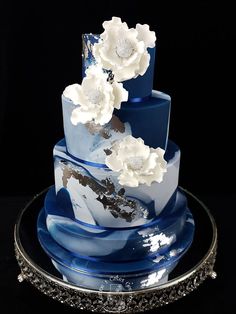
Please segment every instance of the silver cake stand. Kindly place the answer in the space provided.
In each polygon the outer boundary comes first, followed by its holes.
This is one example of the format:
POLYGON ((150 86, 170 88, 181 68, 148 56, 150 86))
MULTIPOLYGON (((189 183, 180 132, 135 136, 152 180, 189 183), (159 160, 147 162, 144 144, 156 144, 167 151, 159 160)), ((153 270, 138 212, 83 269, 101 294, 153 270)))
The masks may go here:
POLYGON ((53 299, 77 309, 103 313, 128 313, 141 312, 159 307, 173 302, 185 296, 195 290, 208 278, 216 278, 216 274, 213 269, 215 262, 217 246, 217 229, 214 219, 205 205, 195 196, 187 190, 181 189, 186 193, 189 205, 195 219, 196 229, 193 243, 187 254, 183 257, 174 271, 172 272, 168 282, 162 285, 137 291, 115 292, 108 292, 100 290, 91 290, 82 288, 66 282, 60 279, 60 274, 55 270, 46 254, 42 250, 37 239, 36 223, 38 214, 43 205, 43 201, 48 188, 47 188, 31 200, 21 212, 15 226, 14 237, 16 258, 20 267, 20 274, 17 279, 21 282, 26 280, 43 293, 53 299))

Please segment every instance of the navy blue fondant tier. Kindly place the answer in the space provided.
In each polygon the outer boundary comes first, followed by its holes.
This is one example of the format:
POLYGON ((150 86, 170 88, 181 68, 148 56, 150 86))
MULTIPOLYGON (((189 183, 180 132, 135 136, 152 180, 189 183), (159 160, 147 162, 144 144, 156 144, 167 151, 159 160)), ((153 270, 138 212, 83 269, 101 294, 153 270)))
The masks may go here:
POLYGON ((128 80, 123 82, 123 86, 129 93, 129 99, 135 102, 137 102, 138 98, 144 98, 144 99, 149 96, 151 96, 153 87, 154 70, 155 64, 155 57, 156 49, 154 48, 150 48, 149 47, 148 52, 150 55, 150 63, 148 68, 144 75, 142 76, 139 75, 137 78, 128 80))
POLYGON ((147 100, 143 102, 133 103, 128 102, 122 104, 121 109, 115 111, 113 117, 109 123, 103 126, 96 125, 92 122, 86 124, 78 123, 76 126, 71 123, 71 116, 72 112, 76 107, 69 99, 62 96, 63 117, 65 138, 68 152, 74 157, 99 163, 104 163, 106 155, 105 150, 110 148, 115 140, 119 140, 128 135, 132 135, 135 137, 141 137, 148 146, 155 148, 159 147, 166 149, 168 138, 170 107, 171 101, 168 95, 157 91, 153 91, 152 96, 147 100))
POLYGON ((70 204, 69 198, 62 203, 58 201, 55 194, 54 187, 52 187, 47 196, 44 209, 42 210, 38 220, 38 236, 42 246, 52 260, 57 269, 60 271, 64 279, 83 287, 89 288, 98 289, 102 282, 113 275, 124 276, 131 284, 133 289, 139 289, 159 284, 167 280, 168 275, 173 269, 181 257, 189 247, 192 241, 194 232, 194 222, 191 214, 187 207, 186 199, 184 195, 178 191, 176 201, 170 205, 153 223, 148 225, 134 228, 127 228, 119 231, 115 228, 99 229, 92 225, 81 224, 74 220, 72 216, 70 218, 56 207, 61 206, 68 208, 70 204))
POLYGON ((178 180, 180 157, 180 151, 177 145, 170 141, 169 142, 165 156, 167 163, 167 170, 161 183, 153 182, 150 187, 142 183, 137 187, 120 186, 118 179, 118 173, 111 170, 104 164, 95 163, 89 160, 84 160, 75 158, 68 153, 66 148, 65 141, 61 140, 54 148, 54 165, 56 194, 59 199, 59 203, 63 204, 65 200, 69 199, 70 207, 61 206, 57 209, 65 211, 64 216, 71 218, 72 212, 75 219, 80 222, 103 227, 114 227, 118 228, 140 226, 144 224, 152 222, 163 211, 170 202, 175 202, 178 180))
MULTIPOLYGON (((123 83, 124 88, 129 91, 129 99, 138 98, 144 98, 151 95, 153 87, 153 80, 154 74, 155 60, 156 48, 148 48, 148 52, 150 55, 150 63, 148 68, 144 75, 140 75, 136 78, 125 81, 123 83)), ((82 55, 82 76, 85 77, 85 70, 92 64, 96 63, 95 57, 94 59, 92 48, 93 50, 93 45, 99 41, 99 35, 89 34, 84 34, 82 37, 83 54, 82 55)))
POLYGON ((166 149, 168 140, 169 122, 171 100, 169 96, 163 93, 159 92, 153 91, 152 96, 147 100, 140 102, 133 103, 127 102, 122 103, 121 110, 115 110, 115 114, 124 124, 129 123, 131 126, 131 131, 133 136, 137 138, 140 137, 144 140, 145 144, 151 147, 155 148, 160 147, 166 149))

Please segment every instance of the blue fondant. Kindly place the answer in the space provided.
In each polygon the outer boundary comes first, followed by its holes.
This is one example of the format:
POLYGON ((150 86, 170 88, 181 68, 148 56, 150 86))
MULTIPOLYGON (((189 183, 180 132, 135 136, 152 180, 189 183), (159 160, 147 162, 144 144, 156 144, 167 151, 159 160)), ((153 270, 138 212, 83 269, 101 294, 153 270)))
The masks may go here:
POLYGON ((131 102, 122 103, 120 110, 115 110, 115 115, 119 117, 122 122, 128 122, 131 126, 132 135, 135 137, 140 137, 144 140, 145 144, 151 147, 155 148, 160 147, 166 149, 168 138, 170 107, 171 102, 169 96, 162 93, 158 94, 154 92, 152 97, 148 101, 137 103, 129 103, 131 102))
POLYGON ((164 157, 166 161, 168 161, 172 159, 173 157, 174 159, 175 154, 180 151, 178 145, 176 145, 173 141, 169 140, 168 141, 164 157))
POLYGON ((73 209, 69 193, 66 188, 61 188, 56 195, 55 188, 54 186, 49 189, 49 190, 45 198, 45 200, 44 204, 45 210, 48 215, 59 215, 63 217, 66 217, 73 220, 75 218, 73 209), (55 198, 54 195, 55 195, 57 196, 55 198))
POLYGON ((150 62, 149 66, 147 70, 143 76, 140 75, 136 78, 125 81, 123 83, 124 88, 129 91, 129 98, 147 97, 148 96, 152 93, 153 86, 153 82, 155 63, 155 57, 156 49, 154 48, 148 48, 148 52, 150 55, 150 62))
POLYGON ((131 103, 135 103, 144 102, 149 100, 151 96, 151 93, 149 96, 143 97, 138 97, 130 98, 127 100, 131 103))

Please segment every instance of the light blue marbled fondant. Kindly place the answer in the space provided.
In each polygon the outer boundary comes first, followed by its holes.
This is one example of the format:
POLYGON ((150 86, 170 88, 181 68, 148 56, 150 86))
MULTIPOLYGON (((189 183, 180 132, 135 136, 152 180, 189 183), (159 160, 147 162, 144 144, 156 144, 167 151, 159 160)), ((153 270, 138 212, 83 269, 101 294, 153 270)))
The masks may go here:
POLYGON ((161 183, 154 182, 149 186, 142 184, 137 187, 123 187, 118 182, 118 173, 112 171, 108 169, 93 167, 77 161, 67 154, 64 139, 55 146, 53 154, 54 154, 55 185, 57 194, 63 188, 68 191, 74 214, 76 219, 85 223, 107 227, 111 227, 115 226, 117 228, 137 226, 148 223, 154 219, 161 213, 171 198, 175 201, 178 180, 180 157, 180 150, 173 142, 169 142, 168 148, 166 153, 167 165, 167 170, 161 183), (109 203, 115 200, 119 201, 119 209, 125 214, 117 216, 113 209, 114 206, 104 206, 103 198, 109 198, 109 203), (84 185, 77 178, 79 174, 91 180, 91 185, 95 184, 97 189, 104 190, 105 188, 105 193, 95 193, 93 189, 88 184, 84 185), (114 185, 114 190, 110 196, 106 192, 105 182, 114 185), (127 200, 136 203, 135 211, 127 202, 127 200), (123 196, 119 195, 119 191, 123 191, 123 196), (125 201, 123 203, 121 197, 125 197, 125 201), (132 218, 127 217, 132 212, 132 218), (66 176, 70 177, 65 181, 66 176))
POLYGON ((64 125, 64 131, 67 149, 70 154, 78 158, 91 161, 91 162, 104 163, 105 157, 106 156, 104 150, 111 147, 113 141, 121 139, 131 133, 129 122, 124 124, 124 132, 120 132, 116 131, 112 128, 111 121, 103 127, 97 128, 93 131, 90 129, 91 125, 87 124, 78 123, 76 126, 71 123, 71 117, 72 111, 77 107, 70 100, 62 96, 63 121, 64 125))

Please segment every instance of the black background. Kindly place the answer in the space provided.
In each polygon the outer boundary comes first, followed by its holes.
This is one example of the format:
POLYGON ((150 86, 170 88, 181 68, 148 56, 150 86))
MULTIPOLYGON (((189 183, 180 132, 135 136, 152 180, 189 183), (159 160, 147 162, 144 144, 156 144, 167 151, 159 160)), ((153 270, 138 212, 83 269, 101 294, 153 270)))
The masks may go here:
MULTIPOLYGON (((6 251, 1 261, 1 271, 9 267, 1 281, 7 288, 5 292, 12 292, 17 301, 11 308, 12 313, 31 313, 26 304, 28 293, 36 302, 38 295, 27 288, 22 292, 15 281, 16 268, 11 245, 11 237, 5 236, 13 224, 15 216, 27 197, 36 193, 53 183, 53 170, 52 149, 56 142, 63 137, 61 102, 61 94, 66 86, 81 80, 81 34, 87 32, 98 33, 102 32, 101 22, 115 16, 119 16, 131 27, 138 23, 148 23, 157 35, 157 59, 155 73, 154 88, 170 94, 172 98, 172 106, 170 130, 170 138, 180 146, 182 154, 181 161, 180 184, 201 197, 206 201, 217 219, 219 228, 222 233, 218 269, 221 274, 217 284, 212 283, 201 292, 197 298, 182 303, 175 309, 179 313, 188 313, 191 307, 191 301, 195 312, 204 311, 204 303, 208 313, 231 313, 233 298, 223 310, 223 301, 226 278, 223 274, 223 259, 229 242, 223 239, 230 222, 225 219, 227 210, 233 211, 235 198, 234 194, 235 184, 230 183, 233 177, 234 165, 231 152, 234 146, 234 139, 230 139, 234 125, 231 121, 230 111, 234 102, 227 81, 230 72, 229 55, 229 46, 233 39, 230 32, 233 8, 229 8, 226 2, 206 1, 154 1, 157 8, 153 9, 152 1, 116 1, 71 1, 41 3, 18 1, 0 1, 1 18, 0 25, 0 161, 1 168, 0 193, 2 197, 2 208, 7 220, 1 219, 1 231, 4 237, 6 251)), ((48 300, 44 298, 37 307, 42 310, 46 309, 48 300)), ((230 287, 231 276, 226 285, 230 287)), ((169 312, 174 312, 173 305, 169 312)), ((4 298, 6 305, 9 300, 4 298)))

